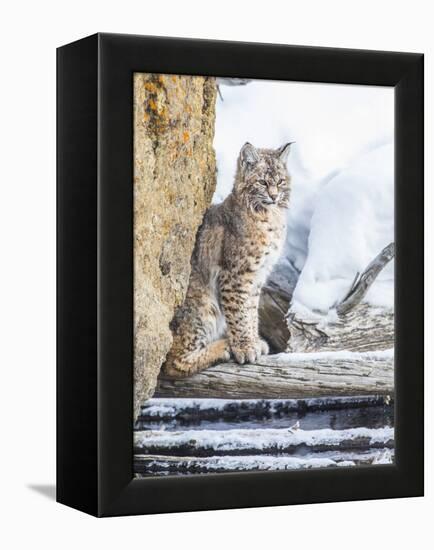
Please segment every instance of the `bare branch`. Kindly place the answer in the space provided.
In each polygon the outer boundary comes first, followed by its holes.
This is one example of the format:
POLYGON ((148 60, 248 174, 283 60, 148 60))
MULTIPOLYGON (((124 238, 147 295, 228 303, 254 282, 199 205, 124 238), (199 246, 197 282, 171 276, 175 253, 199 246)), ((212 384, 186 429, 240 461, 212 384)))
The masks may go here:
POLYGON ((349 290, 343 299, 341 300, 342 302, 346 300, 351 294, 354 290, 356 286, 359 281, 360 272, 357 272, 353 281, 351 285, 349 290))
POLYGON ((394 258, 395 252, 395 245, 393 241, 381 251, 373 261, 372 261, 361 275, 357 274, 349 291, 340 303, 336 307, 337 314, 341 316, 345 315, 358 304, 362 301, 368 290, 384 267, 394 258))

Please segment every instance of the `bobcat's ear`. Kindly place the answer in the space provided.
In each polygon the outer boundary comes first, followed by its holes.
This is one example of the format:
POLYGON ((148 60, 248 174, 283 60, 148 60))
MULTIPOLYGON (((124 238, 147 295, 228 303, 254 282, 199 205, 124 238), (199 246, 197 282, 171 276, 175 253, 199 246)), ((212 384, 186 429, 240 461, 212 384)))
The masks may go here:
POLYGON ((242 148, 240 153, 240 157, 241 165, 244 167, 253 165, 259 161, 259 156, 258 152, 254 146, 247 141, 242 148))
POLYGON ((281 161, 285 163, 287 161, 290 151, 291 145, 296 142, 289 142, 277 149, 277 154, 281 161))

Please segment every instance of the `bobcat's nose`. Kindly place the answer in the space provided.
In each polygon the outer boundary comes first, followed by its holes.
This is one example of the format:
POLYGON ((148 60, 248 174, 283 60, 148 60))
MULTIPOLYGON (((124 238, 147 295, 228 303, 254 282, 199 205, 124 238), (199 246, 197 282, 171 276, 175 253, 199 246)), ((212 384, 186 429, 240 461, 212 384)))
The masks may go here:
POLYGON ((278 191, 277 187, 273 186, 272 186, 268 188, 268 193, 270 198, 274 201, 277 199, 278 195, 278 191))

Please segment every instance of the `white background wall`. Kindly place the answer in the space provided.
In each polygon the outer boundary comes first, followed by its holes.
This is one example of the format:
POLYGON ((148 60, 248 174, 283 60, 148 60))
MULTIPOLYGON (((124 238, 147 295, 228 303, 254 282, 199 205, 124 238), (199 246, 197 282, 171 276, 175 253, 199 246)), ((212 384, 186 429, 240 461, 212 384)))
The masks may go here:
MULTIPOLYGON (((51 2, 42 0, 10 3, 2 5, 0 41, 2 78, 0 90, 1 176, 0 225, 1 250, 0 289, 1 326, 0 433, 0 500, 1 514, 0 545, 4 548, 90 548, 97 544, 104 548, 234 548, 304 548, 339 549, 431 547, 433 539, 433 405, 432 345, 427 347, 427 498, 184 514, 97 520, 61 506, 31 487, 53 486, 55 466, 55 47, 97 31, 360 48, 413 51, 426 53, 426 152, 427 182, 432 182, 433 121, 433 61, 432 16, 429 3, 421 0, 391 2, 375 0, 345 2, 320 0, 240 2, 222 0, 204 3, 191 0, 150 2, 144 0, 51 2)), ((427 207, 427 280, 433 280, 433 212, 427 207)), ((433 340, 433 291, 427 287, 427 340, 433 340)), ((427 186, 426 205, 433 205, 432 185, 427 186)))

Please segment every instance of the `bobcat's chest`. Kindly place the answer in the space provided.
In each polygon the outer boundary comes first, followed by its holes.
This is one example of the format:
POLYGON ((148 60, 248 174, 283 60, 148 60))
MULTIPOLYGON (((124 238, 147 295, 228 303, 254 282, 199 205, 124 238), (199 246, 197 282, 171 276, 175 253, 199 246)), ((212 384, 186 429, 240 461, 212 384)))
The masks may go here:
POLYGON ((259 257, 257 263, 257 272, 255 277, 257 284, 262 285, 266 280, 280 256, 282 251, 285 234, 285 225, 283 221, 279 219, 271 222, 262 223, 257 237, 258 239, 257 253, 259 257))

